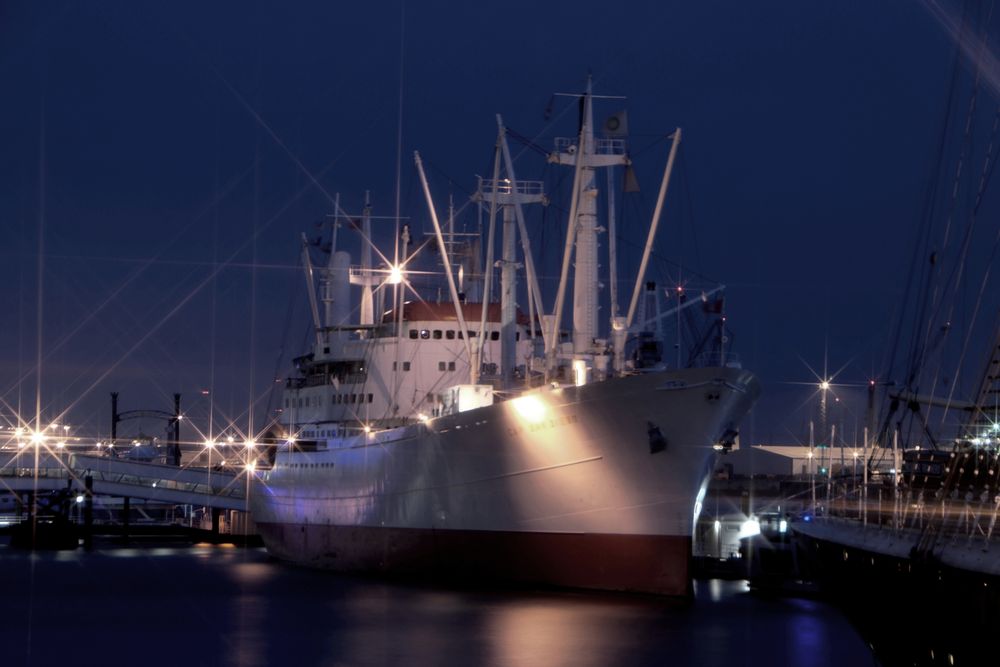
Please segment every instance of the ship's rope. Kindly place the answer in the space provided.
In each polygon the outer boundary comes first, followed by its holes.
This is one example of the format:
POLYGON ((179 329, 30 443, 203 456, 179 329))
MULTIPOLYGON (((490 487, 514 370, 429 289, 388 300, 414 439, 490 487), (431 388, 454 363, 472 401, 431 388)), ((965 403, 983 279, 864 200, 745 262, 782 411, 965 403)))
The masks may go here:
MULTIPOLYGON (((920 323, 927 321, 927 312, 930 305, 931 286, 937 267, 937 255, 930 252, 934 216, 940 194, 940 181, 938 175, 942 172, 948 138, 952 132, 952 120, 957 99, 961 69, 960 46, 956 43, 953 50, 948 92, 942 113, 938 140, 924 190, 925 195, 904 289, 904 299, 899 308, 891 341, 883 366, 886 370, 885 377, 890 380, 896 373, 895 366, 904 342, 904 331, 919 331, 920 323), (913 289, 917 285, 922 287, 918 290, 913 289), (912 309, 912 315, 906 314, 912 309)), ((907 415, 896 416, 900 401, 890 396, 890 382, 884 382, 882 391, 883 417, 874 437, 876 443, 889 441, 891 429, 902 431, 907 415)), ((906 374, 902 388, 911 393, 917 393, 916 383, 924 338, 908 335, 909 348, 904 365, 906 374)), ((871 470, 885 456, 884 447, 875 446, 867 463, 871 470)), ((968 7, 964 6, 961 20, 961 30, 965 32, 969 19, 968 7)))

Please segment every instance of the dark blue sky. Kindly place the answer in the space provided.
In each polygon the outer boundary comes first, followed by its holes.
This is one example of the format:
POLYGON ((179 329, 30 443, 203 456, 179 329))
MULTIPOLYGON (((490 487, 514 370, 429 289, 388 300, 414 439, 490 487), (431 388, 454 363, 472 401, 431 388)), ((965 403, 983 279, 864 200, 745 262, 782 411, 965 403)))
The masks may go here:
MULTIPOLYGON (((66 418, 88 433, 107 432, 108 391, 122 391, 124 408, 169 407, 169 393, 181 391, 192 417, 208 414, 201 390, 211 387, 217 408, 245 423, 250 387, 260 397, 301 348, 307 322, 298 263, 298 235, 332 210, 326 195, 340 192, 346 209, 357 212, 364 190, 372 190, 377 214, 393 214, 402 44, 402 209, 423 230, 427 218, 410 157, 417 148, 428 162, 439 206, 451 192, 462 205, 478 174, 489 175, 497 111, 511 128, 548 148, 552 137, 574 132, 571 112, 543 118, 553 92, 576 92, 592 70, 597 93, 626 95, 634 156, 643 188, 623 233, 637 232, 652 206, 672 127, 684 129, 683 156, 657 243, 659 255, 727 285, 729 318, 744 365, 759 373, 767 394, 745 430, 753 442, 800 437, 809 414, 810 370, 846 366, 838 381, 860 384, 881 368, 927 187, 938 179, 935 157, 946 109, 955 48, 939 21, 920 2, 678 2, 371 3, 17 2, 0 4, 0 309, 0 397, 34 414, 37 344, 42 341, 42 410, 52 416, 72 407, 66 418), (40 337, 37 326, 40 233, 43 316, 40 337)), ((844 429, 853 430, 861 390, 844 387, 844 429)), ((555 209, 546 216, 546 239, 558 239, 563 221, 555 209)), ((523 176, 540 177, 544 165, 525 157, 523 176)), ((982 97, 983 109, 996 107, 995 96, 982 97)))

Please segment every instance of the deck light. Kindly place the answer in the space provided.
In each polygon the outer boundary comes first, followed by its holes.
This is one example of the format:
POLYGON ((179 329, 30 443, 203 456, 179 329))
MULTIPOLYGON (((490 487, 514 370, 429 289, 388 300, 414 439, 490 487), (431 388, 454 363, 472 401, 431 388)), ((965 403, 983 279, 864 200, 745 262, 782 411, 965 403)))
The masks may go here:
POLYGON ((537 424, 544 420, 547 412, 547 407, 540 397, 533 395, 526 395, 511 400, 511 403, 520 417, 530 423, 537 424))

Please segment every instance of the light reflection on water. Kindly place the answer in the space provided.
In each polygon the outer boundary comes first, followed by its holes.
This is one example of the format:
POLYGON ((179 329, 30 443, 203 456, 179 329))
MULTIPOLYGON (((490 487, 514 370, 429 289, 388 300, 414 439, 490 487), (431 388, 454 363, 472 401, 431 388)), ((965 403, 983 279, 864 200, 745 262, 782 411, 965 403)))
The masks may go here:
POLYGON ((263 665, 574 665, 811 665, 873 664, 869 650, 847 621, 830 607, 813 601, 759 598, 748 593, 744 581, 699 581, 693 605, 678 605, 654 598, 569 592, 452 589, 398 584, 296 568, 270 560, 263 551, 200 546, 195 548, 137 548, 43 554, 35 558, 0 546, 0 636, 5 642, 3 665, 97 664, 110 665, 218 665, 256 667, 263 665))

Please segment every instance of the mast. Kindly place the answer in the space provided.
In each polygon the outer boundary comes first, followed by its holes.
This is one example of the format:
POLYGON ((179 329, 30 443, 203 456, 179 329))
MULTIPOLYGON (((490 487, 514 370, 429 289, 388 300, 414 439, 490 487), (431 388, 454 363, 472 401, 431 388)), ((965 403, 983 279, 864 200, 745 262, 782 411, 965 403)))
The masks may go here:
MULTIPOLYGON (((529 296, 529 312, 532 302, 538 311, 542 311, 542 299, 536 271, 534 265, 530 242, 526 227, 520 199, 515 199, 512 204, 518 225, 520 236, 529 296)), ((501 116, 497 114, 498 131, 507 175, 511 182, 516 184, 517 181, 508 143, 506 139, 506 130, 501 116)), ((532 320, 531 331, 534 339, 534 320, 532 320)), ((538 192, 541 193, 543 184, 539 182, 532 183, 539 183, 538 192)), ((544 196, 540 200, 544 205, 547 201, 544 196)), ((545 339, 545 333, 543 329, 543 342, 545 339)))
POLYGON ((631 327, 639 297, 640 290, 644 279, 658 224, 661 217, 664 201, 666 196, 677 151, 681 138, 681 129, 677 127, 673 137, 673 141, 661 184, 654 212, 635 285, 626 321, 626 326, 631 327))
MULTIPOLYGON (((483 272, 483 292, 481 300, 481 315, 479 330, 486 331, 487 314, 491 296, 492 283, 495 229, 497 206, 496 188, 499 181, 500 166, 501 160, 500 140, 499 135, 495 149, 492 185, 492 191, 494 195, 491 199, 487 237, 486 264, 487 270, 483 272)), ((486 336, 480 336, 478 342, 478 353, 481 359, 486 336)), ((483 192, 482 179, 479 179, 479 185, 477 189, 477 194, 483 192)), ((481 215, 483 206, 479 205, 479 210, 481 215)))
POLYGON ((589 159, 595 152, 594 144, 591 81, 588 76, 587 91, 583 99, 583 129, 581 133, 583 144, 578 147, 577 155, 582 157, 583 163, 580 172, 577 219, 571 223, 577 225, 573 303, 573 350, 577 355, 592 351, 593 342, 597 335, 598 295, 597 204, 597 192, 594 169, 589 159))
POLYGON ((323 344, 321 327, 313 274, 313 269, 309 254, 309 244, 306 235, 301 233, 302 249, 302 257, 303 267, 307 284, 307 290, 313 322, 315 339, 317 350, 322 348, 323 344))
POLYGON ((339 192, 335 196, 335 211, 332 225, 330 255, 327 266, 323 274, 323 281, 321 290, 324 307, 324 326, 328 328, 346 325, 349 312, 349 269, 350 259, 348 253, 337 250, 337 241, 340 215, 339 192))
MULTIPOLYGON (((575 259, 573 302, 573 354, 578 359, 583 359, 586 366, 592 364, 594 353, 603 353, 603 347, 595 344, 598 333, 599 288, 598 233, 603 230, 597 226, 597 189, 595 172, 597 168, 628 164, 624 149, 625 141, 619 138, 595 138, 593 125, 592 80, 588 75, 586 91, 581 97, 581 124, 577 140, 562 138, 556 140, 556 151, 549 156, 549 162, 576 167, 571 218, 568 222, 567 239, 574 237, 575 259)), ((556 311, 554 320, 558 321, 560 314, 556 311)), ((551 341, 548 346, 551 351, 555 346, 551 341)), ((563 263, 568 257, 568 246, 563 263)))
MULTIPOLYGON (((544 202, 543 183, 539 181, 517 181, 509 168, 506 179, 481 180, 476 195, 477 199, 489 202, 492 206, 502 205, 503 221, 501 272, 501 369, 504 388, 509 388, 513 382, 513 372, 516 365, 516 338, 517 272, 518 264, 516 254, 517 222, 524 222, 519 207, 524 204, 544 202)), ((506 148, 504 128, 499 120, 499 142, 506 148)), ((529 294, 533 285, 529 279, 529 294)), ((531 253, 525 253, 526 261, 531 253)), ((509 155, 509 151, 505 149, 505 154, 509 155)))
POLYGON ((477 384, 479 377, 479 358, 478 349, 474 349, 471 344, 461 302, 459 298, 445 242, 435 209, 419 153, 415 150, 414 157, 429 210, 449 286, 450 295, 455 308, 460 331, 464 340, 467 356, 470 361, 470 384, 477 384))
POLYGON ((371 231, 371 212, 370 193, 366 190, 362 219, 362 232, 366 242, 362 244, 361 255, 361 263, 362 269, 361 274, 365 279, 362 285, 362 290, 360 308, 360 325, 372 325, 374 321, 374 311, 372 281, 371 231))

